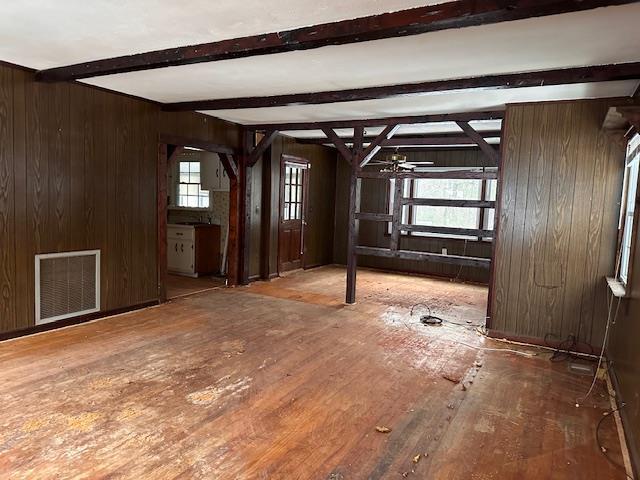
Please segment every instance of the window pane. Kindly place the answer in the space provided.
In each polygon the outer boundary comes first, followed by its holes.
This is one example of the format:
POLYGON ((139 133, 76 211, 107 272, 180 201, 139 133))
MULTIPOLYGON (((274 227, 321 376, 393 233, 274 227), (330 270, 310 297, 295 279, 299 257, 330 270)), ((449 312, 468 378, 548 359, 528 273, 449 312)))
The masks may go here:
POLYGON ((200 177, 200 173, 193 173, 193 171, 190 175, 189 183, 200 184, 201 182, 200 177))
POLYGON ((188 202, 187 202, 189 207, 198 207, 198 197, 196 196, 188 196, 187 198, 188 202))
POLYGON ((497 180, 496 179, 492 179, 490 180, 486 180, 485 200, 494 201, 496 201, 497 184, 497 180))
POLYGON ((188 185, 184 184, 180 184, 179 187, 179 194, 182 195, 187 195, 188 191, 188 185))
POLYGON ((627 177, 627 183, 626 210, 623 220, 623 236, 621 244, 621 252, 619 277, 626 285, 628 282, 629 266, 630 260, 631 246, 633 239, 633 232, 634 228, 633 221, 640 165, 640 159, 637 158, 627 166, 625 173, 627 177))
MULTIPOLYGON (((417 206, 413 209, 414 215, 412 224, 419 225, 423 225, 445 227, 474 229, 478 227, 479 215, 479 209, 475 208, 445 207, 417 206)), ((449 237, 458 238, 476 238, 462 235, 448 235, 449 237)), ((433 234, 415 232, 416 235, 428 236, 433 234)))
POLYGON ((179 171, 182 173, 188 173, 189 171, 189 163, 191 162, 180 162, 180 164, 179 171))
POLYGON ((283 213, 283 220, 289 220, 289 210, 290 206, 287 202, 284 206, 283 213))
POLYGON ((458 199, 480 200, 482 180, 468 179, 416 179, 414 189, 414 198, 458 199))
POLYGON ((189 168, 191 173, 199 173, 200 171, 200 162, 190 162, 189 168))
POLYGON ((190 177, 189 173, 180 173, 180 183, 189 183, 190 179, 190 177))
POLYGON ((187 193, 188 191, 188 195, 193 196, 197 196, 198 194, 199 189, 199 185, 195 184, 188 184, 187 186, 188 188, 187 193))
POLYGON ((181 195, 179 196, 178 197, 178 206, 187 206, 187 201, 186 196, 182 195, 181 195))

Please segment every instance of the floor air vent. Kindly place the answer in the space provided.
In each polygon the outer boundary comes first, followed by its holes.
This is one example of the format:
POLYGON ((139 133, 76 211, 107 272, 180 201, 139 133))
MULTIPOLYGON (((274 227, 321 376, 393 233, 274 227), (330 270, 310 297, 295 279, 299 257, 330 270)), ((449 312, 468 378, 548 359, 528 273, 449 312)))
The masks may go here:
POLYGON ((99 311, 100 307, 100 250, 93 250, 35 255, 35 311, 36 325, 99 311))

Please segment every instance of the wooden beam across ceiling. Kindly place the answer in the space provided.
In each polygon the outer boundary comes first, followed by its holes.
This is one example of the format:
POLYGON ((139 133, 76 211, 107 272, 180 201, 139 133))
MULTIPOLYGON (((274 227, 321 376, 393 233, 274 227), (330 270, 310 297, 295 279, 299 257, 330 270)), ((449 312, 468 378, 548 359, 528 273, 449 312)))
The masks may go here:
POLYGON ((506 74, 492 75, 393 85, 329 91, 269 96, 201 100, 164 104, 163 109, 167 111, 199 111, 275 107, 295 105, 334 103, 367 100, 382 99, 397 96, 421 94, 466 89, 500 89, 615 81, 640 79, 640 62, 601 65, 506 74))
POLYGON ((352 128, 384 126, 394 124, 405 125, 423 123, 455 122, 460 121, 464 122, 484 120, 501 120, 504 115, 504 111, 483 111, 477 112, 434 114, 411 116, 402 116, 368 119, 359 119, 332 121, 310 122, 298 122, 263 124, 255 124, 245 125, 246 128, 259 131, 264 131, 276 129, 280 131, 318 130, 344 128, 352 128))
POLYGON ((476 143, 479 147, 494 165, 498 165, 499 159, 499 154, 497 150, 489 144, 486 141, 482 136, 478 134, 472 126, 467 122, 458 121, 457 123, 460 128, 465 132, 472 141, 476 143))
MULTIPOLYGON (((429 145, 471 144, 475 144, 467 135, 461 132, 444 132, 442 133, 402 135, 397 135, 385 142, 383 146, 429 145)), ((324 137, 304 138, 293 137, 298 143, 305 144, 327 145, 333 143, 324 137)), ((483 138, 499 138, 501 134, 500 130, 493 130, 491 131, 477 131, 483 138)), ((366 145, 376 138, 376 136, 365 136, 363 141, 366 145)), ((353 137, 341 137, 342 140, 348 144, 353 142, 353 137)))
POLYGON ((437 31, 489 24, 588 10, 601 7, 634 3, 638 0, 464 0, 434 5, 311 26, 289 30, 153 51, 81 63, 39 71, 36 78, 41 81, 66 81, 136 71, 273 54, 291 51, 312 49, 332 45, 341 45, 397 37, 414 35, 437 31))

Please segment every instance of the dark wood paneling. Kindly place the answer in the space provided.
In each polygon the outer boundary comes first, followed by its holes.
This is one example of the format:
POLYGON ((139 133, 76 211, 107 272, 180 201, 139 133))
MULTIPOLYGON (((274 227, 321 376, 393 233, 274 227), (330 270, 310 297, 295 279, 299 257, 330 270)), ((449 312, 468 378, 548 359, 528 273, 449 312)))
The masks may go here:
POLYGON ((522 337, 543 338, 549 334, 554 339, 575 335, 582 342, 598 346, 602 340, 606 309, 604 276, 613 273, 617 233, 617 219, 624 151, 600 131, 607 104, 603 102, 561 102, 507 107, 501 165, 503 181, 500 202, 500 227, 496 249, 495 287, 492 293, 492 316, 489 327, 497 331, 522 337))
MULTIPOLYGON (((489 279, 489 271, 485 268, 453 265, 441 263, 393 258, 368 257, 362 256, 357 260, 360 266, 390 270, 458 278, 464 280, 487 283, 489 279)), ((422 252, 441 253, 443 248, 447 248, 447 254, 491 258, 491 242, 468 241, 465 246, 464 240, 433 237, 415 236, 411 237, 401 236, 400 249, 422 252)), ((346 234, 349 167, 345 161, 338 161, 336 181, 336 227, 334 241, 334 262, 342 264, 346 263, 346 234)), ((430 152, 406 152, 409 161, 432 161, 437 166, 464 167, 489 166, 489 162, 484 154, 478 150, 461 150, 430 152)), ((361 212, 384 213, 387 209, 387 189, 388 181, 380 179, 364 178, 362 184, 361 212)), ((362 221, 360 223, 359 245, 374 247, 389 247, 389 238, 386 222, 362 221)), ((380 167, 367 167, 366 171, 375 172, 380 167)), ((383 157, 386 153, 379 153, 383 157)))
POLYGON ((15 325, 16 309, 15 268, 15 203, 13 135, 13 82, 12 71, 7 69, 0 69, 0 322, 11 322, 11 327, 15 325))
POLYGON ((158 138, 161 133, 189 137, 238 148, 239 129, 230 124, 197 114, 161 112, 157 105, 78 84, 64 83, 49 85, 34 82, 32 72, 0 65, 0 332, 16 331, 34 326, 34 254, 99 248, 102 253, 101 285, 102 311, 115 310, 158 300, 156 232, 157 190, 156 181, 158 138))

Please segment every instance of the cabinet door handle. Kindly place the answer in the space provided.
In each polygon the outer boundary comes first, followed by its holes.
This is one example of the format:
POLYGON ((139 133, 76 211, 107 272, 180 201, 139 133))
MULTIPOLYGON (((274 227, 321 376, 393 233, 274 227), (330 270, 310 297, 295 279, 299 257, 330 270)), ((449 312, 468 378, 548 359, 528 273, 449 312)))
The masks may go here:
POLYGON ((178 246, 176 242, 175 244, 175 250, 177 253, 178 250, 178 246))
POLYGON ((181 244, 181 252, 184 252, 184 244, 181 244))

